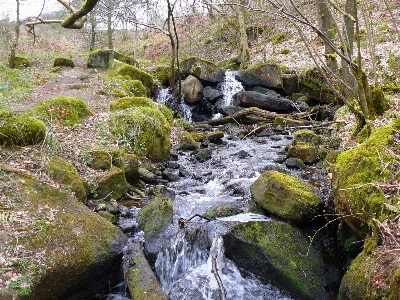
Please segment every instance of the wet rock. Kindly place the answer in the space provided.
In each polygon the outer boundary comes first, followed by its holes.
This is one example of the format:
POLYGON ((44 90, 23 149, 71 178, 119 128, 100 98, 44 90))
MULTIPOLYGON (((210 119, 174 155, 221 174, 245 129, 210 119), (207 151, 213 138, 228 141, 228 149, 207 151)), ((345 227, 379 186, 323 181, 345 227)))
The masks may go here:
POLYGON ((203 162, 211 158, 212 154, 212 149, 206 148, 208 149, 199 149, 195 151, 194 151, 190 154, 193 155, 199 162, 203 162))
POLYGON ((299 232, 299 230, 284 222, 272 221, 265 221, 263 222, 250 222, 238 224, 227 234, 223 237, 226 257, 232 260, 240 267, 254 274, 263 282, 272 284, 278 287, 279 289, 287 292, 296 299, 307 300, 328 299, 329 297, 324 289, 327 282, 323 264, 320 254, 313 249, 309 247, 309 240, 299 232), (307 253, 307 255, 301 255, 301 253, 307 253))
POLYGON ((223 70, 217 66, 212 62, 201 59, 197 57, 191 57, 182 61, 180 65, 181 69, 183 75, 192 75, 204 82, 213 83, 222 82, 225 74, 223 70))
POLYGON ((234 99, 238 100, 240 106, 247 107, 257 107, 266 110, 274 112, 285 112, 285 113, 293 111, 293 102, 289 99, 272 96, 250 91, 241 91, 234 95, 234 99))
POLYGON ((139 173, 140 179, 144 181, 146 183, 155 183, 157 180, 157 176, 153 173, 145 168, 140 168, 138 169, 139 173))
POLYGON ((244 108, 233 106, 223 106, 219 108, 219 112, 224 116, 227 116, 234 115, 240 112, 244 108))
POLYGON ((306 223, 313 217, 317 215, 322 204, 320 197, 316 194, 310 186, 291 175, 275 171, 267 171, 262 174, 250 187, 251 194, 255 201, 257 203, 269 212, 291 222, 299 224, 306 223))
POLYGON ((297 101, 294 105, 296 111, 303 112, 304 112, 310 109, 310 107, 306 102, 302 101, 297 101))
POLYGON ((203 86, 199 80, 195 77, 190 75, 182 82, 182 91, 183 97, 186 103, 190 104, 194 104, 200 101, 203 97, 203 86))
POLYGON ((291 95, 297 91, 298 91, 298 76, 295 74, 282 74, 283 88, 285 94, 287 95, 291 95))
POLYGON ((194 127, 195 131, 210 131, 212 128, 212 126, 208 124, 196 124, 194 127))
POLYGON ((244 159, 250 156, 245 150, 240 150, 240 151, 232 155, 238 156, 240 159, 244 159))
POLYGON ((162 174, 163 179, 165 179, 169 181, 178 181, 179 179, 179 175, 175 172, 167 170, 165 170, 162 174))
POLYGON ((134 154, 128 153, 124 153, 124 154, 120 156, 113 160, 113 164, 119 168, 123 170, 126 178, 129 183, 136 183, 139 179, 140 178, 139 171, 139 165, 137 156, 134 154))
POLYGON ((301 159, 290 157, 292 158, 288 158, 285 162, 285 166, 289 168, 302 169, 306 168, 304 163, 301 159))
POLYGON ((125 251, 125 258, 123 262, 124 278, 133 299, 137 300, 141 299, 156 300, 167 300, 168 298, 163 291, 144 254, 139 243, 131 243, 125 251))
POLYGON ((175 161, 170 161, 167 163, 167 167, 173 169, 179 169, 180 167, 179 163, 175 161))
POLYGON ((190 174, 186 169, 182 168, 180 168, 179 171, 179 176, 184 177, 190 176, 190 174))
POLYGON ((273 130, 271 129, 264 129, 262 130, 257 133, 257 137, 267 137, 271 136, 275 134, 273 130))
POLYGON ((118 224, 118 225, 125 234, 132 233, 136 232, 138 227, 138 223, 132 219, 125 219, 121 220, 121 218, 118 224))
POLYGON ((224 137, 224 133, 223 132, 218 130, 219 131, 216 131, 209 133, 207 137, 210 142, 216 142, 220 140, 224 137))
POLYGON ((233 205, 229 204, 222 204, 224 205, 220 205, 214 206, 206 210, 205 214, 205 218, 206 217, 210 219, 214 219, 222 217, 227 217, 235 215, 240 213, 241 211, 240 207, 238 206, 233 205))
POLYGON ((124 173, 120 168, 112 167, 108 173, 99 181, 98 185, 97 194, 98 194, 96 198, 100 199, 107 198, 121 199, 129 190, 130 186, 126 180, 124 173))
POLYGON ((174 151, 170 151, 170 161, 178 161, 179 155, 178 153, 174 151))
POLYGON ((204 88, 203 92, 204 98, 205 98, 210 101, 214 103, 216 101, 223 96, 222 92, 216 89, 214 89, 212 88, 208 86, 204 88))

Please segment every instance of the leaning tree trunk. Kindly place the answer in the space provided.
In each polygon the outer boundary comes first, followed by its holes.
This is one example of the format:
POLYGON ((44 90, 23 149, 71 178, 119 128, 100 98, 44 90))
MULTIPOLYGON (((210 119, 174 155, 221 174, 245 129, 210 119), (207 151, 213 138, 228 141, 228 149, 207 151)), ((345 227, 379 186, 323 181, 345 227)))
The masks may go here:
POLYGON ((15 39, 12 44, 11 47, 11 49, 9 61, 9 66, 10 68, 14 68, 16 67, 16 63, 15 59, 16 55, 16 50, 19 42, 20 28, 20 0, 16 0, 17 4, 17 8, 16 25, 15 29, 16 33, 15 39))

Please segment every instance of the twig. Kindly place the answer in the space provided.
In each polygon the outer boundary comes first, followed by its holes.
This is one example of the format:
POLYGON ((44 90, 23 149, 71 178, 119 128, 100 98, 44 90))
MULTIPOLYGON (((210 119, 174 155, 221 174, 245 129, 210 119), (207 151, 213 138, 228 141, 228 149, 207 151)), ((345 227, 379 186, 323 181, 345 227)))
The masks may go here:
POLYGON ((301 129, 318 128, 325 127, 334 124, 341 123, 345 123, 345 121, 333 121, 329 122, 316 125, 308 125, 292 127, 289 127, 289 129, 301 129))
POLYGON ((218 272, 216 260, 216 256, 213 255, 212 258, 212 273, 213 273, 216 280, 218 284, 220 293, 220 299, 222 300, 226 300, 226 291, 224 287, 221 279, 218 272))

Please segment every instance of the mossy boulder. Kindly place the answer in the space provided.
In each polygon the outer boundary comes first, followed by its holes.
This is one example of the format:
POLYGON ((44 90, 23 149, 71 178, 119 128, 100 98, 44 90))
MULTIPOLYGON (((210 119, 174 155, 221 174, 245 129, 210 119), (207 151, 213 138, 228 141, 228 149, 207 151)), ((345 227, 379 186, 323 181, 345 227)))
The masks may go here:
POLYGON ((108 173, 98 182, 97 198, 101 199, 108 198, 112 198, 118 200, 122 198, 129 190, 130 186, 126 180, 124 172, 120 169, 116 167, 112 167, 108 173))
POLYGON ((75 64, 71 58, 59 57, 55 58, 53 66, 54 67, 67 67, 74 68, 75 66, 75 64))
POLYGON ((31 145, 39 143, 43 141, 45 137, 47 128, 43 121, 36 118, 24 115, 13 115, 6 111, 3 111, 1 116, 0 123, 0 145, 13 145, 24 146, 31 145))
POLYGON ((11 280, 5 289, 13 295, 13 299, 24 299, 23 294, 31 299, 49 300, 54 299, 89 299, 100 293, 108 292, 109 285, 113 286, 119 283, 118 274, 121 258, 122 249, 127 239, 120 229, 89 209, 69 194, 30 178, 10 173, 2 177, 1 186, 3 204, 7 203, 7 208, 1 207, 2 224, 9 229, 0 231, 0 239, 2 243, 0 250, 0 257, 7 257, 6 261, 0 259, 0 279, 4 282, 11 280), (8 230, 18 231, 18 236, 11 234, 8 230), (6 246, 13 247, 14 251, 10 252, 6 246), (4 219, 5 214, 10 217, 4 219), (8 186, 13 188, 4 188, 8 186))
POLYGON ((294 146, 290 146, 288 149, 287 156, 297 158, 301 160, 305 163, 308 164, 312 164, 318 161, 319 159, 319 150, 317 146, 315 146, 304 144, 298 144, 294 146))
POLYGON ((99 170, 107 170, 111 168, 112 164, 112 157, 110 153, 106 151, 102 150, 92 150, 94 151, 90 151, 90 161, 89 165, 94 169, 99 170))
POLYGON ((343 300, 349 299, 352 300, 358 300, 369 299, 373 300, 388 299, 399 299, 400 292, 399 288, 400 276, 400 262, 397 252, 383 246, 376 247, 371 251, 368 245, 371 241, 367 240, 364 251, 357 256, 352 262, 349 268, 343 278, 340 286, 338 299, 343 300))
POLYGON ((157 66, 154 72, 156 77, 157 78, 159 83, 163 86, 170 86, 171 74, 171 69, 170 65, 159 65, 161 66, 157 66))
POLYGON ((116 137, 122 141, 126 142, 129 147, 139 156, 146 156, 151 159, 156 160, 163 160, 168 159, 171 146, 170 137, 171 128, 169 122, 162 112, 157 107, 140 107, 138 108, 130 108, 120 111, 114 112, 110 117, 110 124, 111 130, 116 137))
POLYGON ((118 77, 110 77, 105 80, 106 85, 105 89, 111 92, 113 96, 120 98, 127 97, 147 97, 147 89, 140 80, 134 80, 128 79, 120 76, 118 77))
POLYGON ((183 132, 178 133, 177 138, 178 138, 178 142, 177 149, 180 150, 186 150, 190 151, 198 149, 199 147, 196 141, 191 134, 191 133, 185 131, 181 131, 183 132))
POLYGON ((206 140, 208 136, 207 133, 199 131, 195 131, 197 132, 191 132, 191 135, 193 139, 197 142, 202 142, 206 140))
POLYGON ((299 224, 308 222, 313 217, 317 215, 322 203, 320 197, 313 191, 312 187, 301 181, 294 176, 276 171, 267 171, 260 175, 258 179, 250 186, 250 192, 256 203, 269 212, 291 222, 299 224))
POLYGON ((131 296, 133 300, 165 300, 169 299, 163 291, 144 254, 139 243, 131 243, 125 251, 125 256, 130 258, 123 261, 124 278, 131 296))
POLYGON ((64 158, 60 157, 52 157, 47 165, 47 170, 50 178, 59 182, 70 188, 75 195, 77 199, 83 202, 87 200, 87 195, 86 191, 87 183, 83 178, 81 178, 77 170, 69 161, 64 158))
POLYGON ((314 133, 313 131, 305 129, 300 129, 302 130, 298 130, 293 133, 293 140, 292 145, 304 144, 318 146, 323 142, 322 137, 314 133))
POLYGON ((113 224, 116 224, 118 220, 118 218, 114 215, 107 211, 99 211, 98 213, 99 215, 107 220, 113 224))
POLYGON ((88 68, 96 68, 107 69, 111 67, 114 63, 114 59, 115 60, 131 65, 137 65, 137 61, 132 58, 132 57, 124 55, 120 53, 110 49, 98 49, 100 50, 95 50, 90 53, 87 64, 88 68))
POLYGON ((111 101, 110 106, 110 110, 113 111, 119 110, 123 110, 130 107, 151 107, 151 108, 155 107, 155 103, 152 99, 145 97, 125 97, 123 98, 122 98, 111 101))
POLYGON ((378 184, 390 181, 397 182, 400 180, 400 174, 398 168, 398 156, 394 154, 400 150, 399 140, 400 118, 397 119, 385 126, 379 127, 373 130, 369 138, 363 143, 349 150, 342 152, 337 156, 335 164, 332 169, 332 187, 335 198, 336 207, 340 214, 353 217, 345 217, 346 223, 361 236, 371 233, 372 218, 382 221, 388 218, 392 218, 398 214, 398 207, 399 195, 393 194, 389 197, 385 197, 384 193, 378 184))
POLYGON ((381 115, 387 110, 390 108, 389 101, 385 96, 382 90, 383 89, 379 87, 375 87, 370 90, 370 92, 371 96, 370 101, 368 104, 368 108, 370 113, 377 116, 381 115))
POLYGON ((153 183, 157 182, 157 176, 149 170, 145 168, 139 168, 138 170, 140 179, 144 181, 146 183, 153 183))
POLYGON ((296 299, 329 299, 324 287, 327 283, 323 268, 324 268, 320 255, 309 244, 309 240, 299 232, 299 230, 284 222, 272 221, 266 221, 264 222, 249 222, 239 224, 232 228, 230 232, 223 237, 226 257, 230 259, 240 267, 247 270, 264 282, 272 284, 281 290, 287 292, 296 299))
POLYGON ((141 209, 137 218, 137 222, 144 232, 146 237, 154 237, 158 235, 164 227, 172 222, 173 210, 172 200, 167 197, 156 197, 141 209))
POLYGON ((153 77, 148 73, 136 67, 129 65, 126 64, 111 74, 116 76, 121 75, 122 77, 127 76, 129 79, 134 80, 138 80, 142 82, 144 86, 150 90, 153 90, 154 82, 153 77))
POLYGON ((14 61, 11 61, 12 58, 10 56, 9 65, 9 66, 14 68, 17 69, 24 69, 32 66, 32 65, 31 61, 28 58, 16 56, 14 57, 14 61))
POLYGON ((241 211, 240 207, 230 204, 222 204, 224 205, 219 205, 208 208, 205 213, 205 217, 209 218, 210 219, 214 219, 222 217, 227 217, 239 214, 241 211))
POLYGON ((190 132, 194 131, 194 126, 188 122, 185 118, 176 118, 178 119, 173 119, 172 124, 173 127, 178 127, 183 129, 188 132, 190 132))
POLYGON ((209 133, 207 137, 210 142, 216 142, 222 140, 223 136, 224 138, 224 133, 222 131, 218 130, 216 131, 212 131, 214 132, 209 133))
POLYGON ((138 157, 134 154, 129 153, 125 153, 123 154, 118 156, 114 158, 113 159, 113 164, 117 167, 123 170, 125 175, 126 180, 130 183, 136 183, 139 179, 139 168, 138 157))
POLYGON ((202 59, 198 57, 190 57, 190 58, 183 60, 180 65, 182 74, 185 77, 191 75, 202 81, 208 82, 209 83, 213 83, 222 82, 225 74, 223 69, 220 68, 212 62, 202 59))
POLYGON ((58 96, 45 100, 36 105, 26 113, 28 114, 42 119, 48 122, 53 123, 57 123, 61 124, 65 126, 69 126, 74 125, 79 123, 85 118, 92 115, 92 112, 83 99, 78 97, 62 96, 58 96))
POLYGON ((236 77, 239 81, 241 81, 244 85, 249 87, 254 86, 260 86, 268 88, 279 89, 283 89, 282 73, 279 65, 275 64, 262 64, 257 66, 249 68, 245 70, 239 71, 236 77))
POLYGON ((329 85, 323 76, 317 68, 312 68, 302 72, 298 76, 298 81, 299 85, 298 89, 305 95, 318 102, 319 103, 334 103, 335 99, 335 96, 329 85))

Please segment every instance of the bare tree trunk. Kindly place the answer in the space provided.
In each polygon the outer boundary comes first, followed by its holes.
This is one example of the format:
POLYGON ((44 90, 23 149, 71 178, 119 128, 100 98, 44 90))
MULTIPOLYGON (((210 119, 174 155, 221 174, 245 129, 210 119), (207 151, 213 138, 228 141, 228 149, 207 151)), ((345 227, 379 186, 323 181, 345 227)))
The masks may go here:
POLYGON ((172 92, 174 96, 180 96, 177 94, 176 85, 176 75, 175 68, 176 50, 176 46, 174 38, 171 27, 173 11, 170 2, 170 0, 167 0, 168 10, 168 17, 167 21, 168 31, 168 36, 170 40, 171 50, 172 51, 171 58, 170 66, 171 70, 171 78, 170 83, 172 92))
POLYGON ((250 54, 248 42, 248 36, 247 38, 245 19, 243 9, 241 6, 237 6, 236 9, 238 20, 239 27, 240 41, 241 60, 240 69, 244 69, 250 59, 250 54))
POLYGON ((92 51, 93 51, 95 47, 96 33, 96 21, 94 13, 92 12, 90 15, 90 39, 89 50, 92 51))
MULTIPOLYGON (((333 17, 332 17, 330 9, 326 0, 317 0, 317 6, 318 18, 319 26, 321 30, 328 39, 333 42, 335 38, 333 17)), ((325 54, 327 67, 332 71, 336 73, 338 69, 337 61, 336 58, 337 54, 331 46, 324 42, 325 48, 325 54)))
POLYGON ((16 55, 16 50, 18 46, 19 41, 20 29, 20 0, 16 0, 17 5, 17 9, 16 11, 17 15, 15 31, 16 31, 16 36, 11 46, 11 51, 9 61, 9 66, 10 68, 14 68, 16 67, 16 63, 15 59, 16 55))
POLYGON ((108 47, 109 49, 113 49, 113 38, 112 21, 112 5, 109 5, 107 8, 107 29, 108 47))

